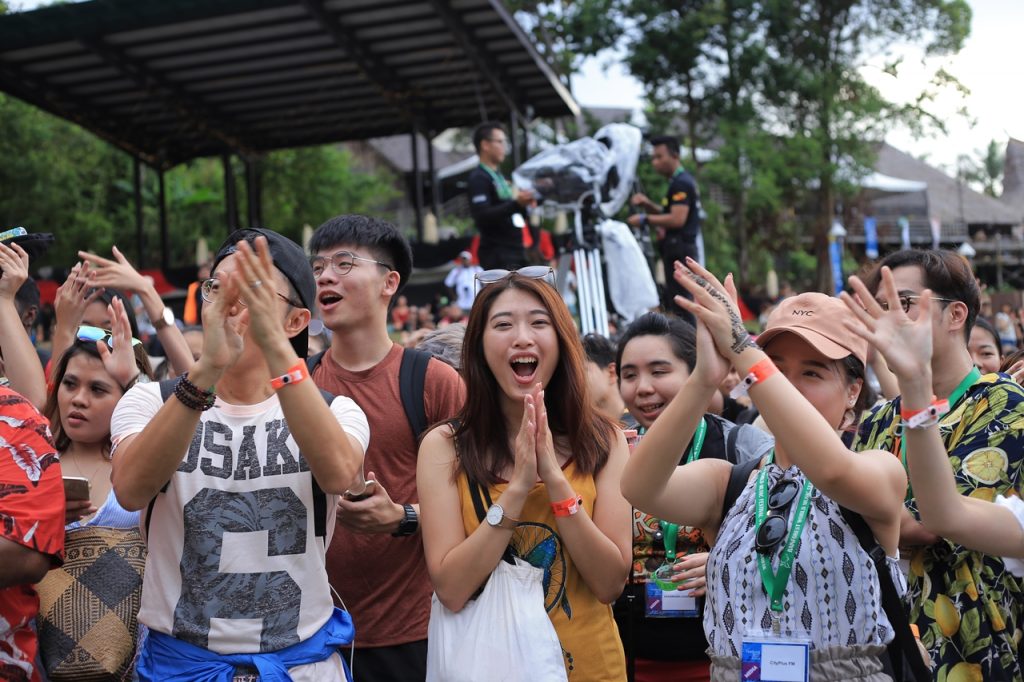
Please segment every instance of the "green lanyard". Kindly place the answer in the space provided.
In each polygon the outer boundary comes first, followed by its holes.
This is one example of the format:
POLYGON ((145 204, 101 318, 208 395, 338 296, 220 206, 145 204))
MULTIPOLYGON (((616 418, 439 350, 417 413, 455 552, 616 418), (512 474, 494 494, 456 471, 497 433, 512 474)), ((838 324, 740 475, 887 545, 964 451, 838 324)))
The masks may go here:
MULTIPOLYGON (((666 560, 673 561, 676 555, 675 551, 679 529, 679 525, 674 523, 668 522, 663 520, 659 520, 659 526, 662 530, 666 552, 666 560)), ((686 462, 688 464, 698 459, 702 451, 707 429, 706 420, 702 417, 697 427, 692 444, 688 451, 686 462)))
MULTIPOLYGON (((773 574, 770 557, 766 554, 758 553, 758 567, 764 587, 769 597, 772 611, 783 612, 782 601, 792 569, 798 543, 809 512, 810 500, 815 487, 806 479, 797 504, 794 517, 783 549, 779 558, 778 571, 773 574)), ((767 457, 764 465, 759 472, 756 483, 755 510, 756 529, 767 519, 767 500, 768 496, 767 467, 774 459, 774 450, 767 457)), ((774 629, 778 630, 778 620, 774 629)))
POLYGON ((495 184, 497 193, 499 198, 506 200, 513 198, 512 190, 505 178, 494 170, 481 163, 480 168, 484 169, 492 179, 495 184))
MULTIPOLYGON (((967 375, 953 391, 948 398, 949 411, 952 412, 960 401, 971 387, 981 378, 981 372, 977 367, 973 367, 967 375)), ((905 470, 909 472, 907 457, 906 442, 905 436, 901 436, 900 444, 901 456, 901 460, 905 470)), ((908 483, 906 501, 913 499, 913 492, 908 478, 908 483)))

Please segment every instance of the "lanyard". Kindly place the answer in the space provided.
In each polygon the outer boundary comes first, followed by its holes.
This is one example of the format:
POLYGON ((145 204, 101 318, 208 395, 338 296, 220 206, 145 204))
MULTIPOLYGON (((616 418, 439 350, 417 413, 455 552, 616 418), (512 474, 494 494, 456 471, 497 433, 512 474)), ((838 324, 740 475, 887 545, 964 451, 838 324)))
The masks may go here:
POLYGON ((497 193, 499 198, 507 200, 513 198, 512 190, 503 176, 487 166, 481 163, 480 167, 485 170, 492 179, 495 184, 497 193))
MULTIPOLYGON (((960 401, 971 387, 981 378, 981 372, 977 367, 973 367, 967 375, 953 391, 948 398, 949 409, 951 413, 960 401)), ((905 470, 909 472, 907 457, 906 440, 901 434, 900 442, 901 460, 905 470)), ((906 501, 913 499, 913 492, 908 478, 908 483, 906 501)))
MULTIPOLYGON (((676 555, 675 551, 679 529, 679 524, 671 523, 660 519, 659 526, 662 530, 666 553, 666 558, 670 561, 674 560, 676 555)), ((706 419, 702 416, 695 433, 692 444, 687 454, 686 465, 698 459, 702 451, 707 429, 706 419)))
MULTIPOLYGON (((773 574, 769 555, 758 553, 758 567, 764 588, 769 597, 771 610, 780 613, 783 609, 782 599, 792 570, 797 546, 809 512, 810 502, 814 487, 809 480, 805 480, 796 508, 795 514, 784 546, 779 558, 778 571, 773 574)), ((756 527, 760 528, 767 516, 767 465, 774 460, 774 450, 766 458, 765 466, 761 468, 756 481, 755 512, 756 527)))

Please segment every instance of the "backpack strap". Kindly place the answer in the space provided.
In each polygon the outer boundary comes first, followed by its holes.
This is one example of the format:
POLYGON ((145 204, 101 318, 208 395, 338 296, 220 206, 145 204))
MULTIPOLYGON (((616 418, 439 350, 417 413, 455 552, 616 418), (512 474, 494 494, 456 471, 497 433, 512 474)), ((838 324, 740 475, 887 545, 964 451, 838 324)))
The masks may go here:
POLYGON ((728 512, 733 506, 745 487, 750 478, 750 474, 759 466, 761 459, 757 458, 753 458, 742 463, 733 465, 724 498, 721 513, 721 519, 724 520, 728 512))
POLYGON ((327 351, 323 350, 306 359, 306 366, 310 375, 312 375, 314 371, 321 363, 324 355, 327 351))
POLYGON ((880 584, 883 608, 895 632, 895 637, 887 648, 895 682, 903 682, 905 678, 905 660, 912 679, 916 682, 929 682, 933 677, 921 657, 916 640, 911 630, 906 610, 893 582, 886 560, 885 550, 877 541, 867 523, 860 514, 844 507, 840 507, 843 518, 853 531, 862 547, 869 555, 874 563, 880 584))
MULTIPOLYGON (((327 514, 327 501, 326 494, 313 476, 312 478, 312 487, 313 509, 315 536, 321 538, 326 542, 327 514)), ((174 393, 178 378, 162 381, 159 384, 162 402, 167 402, 174 393)), ((148 540, 150 523, 154 506, 158 496, 154 496, 148 504, 147 508, 145 526, 146 535, 148 540)), ((318 389, 329 407, 336 396, 322 389, 318 389)), ((159 491, 165 493, 171 481, 167 481, 159 491)), ((323 352, 313 357, 318 363, 323 352)))
POLYGON ((726 436, 725 447, 725 459, 734 465, 738 463, 738 456, 739 454, 736 447, 739 432, 742 426, 738 424, 734 424, 733 427, 726 436))
POLYGON ((425 410, 424 399, 425 378, 431 355, 423 351, 415 349, 404 349, 399 372, 399 386, 402 405, 416 442, 428 426, 425 410))

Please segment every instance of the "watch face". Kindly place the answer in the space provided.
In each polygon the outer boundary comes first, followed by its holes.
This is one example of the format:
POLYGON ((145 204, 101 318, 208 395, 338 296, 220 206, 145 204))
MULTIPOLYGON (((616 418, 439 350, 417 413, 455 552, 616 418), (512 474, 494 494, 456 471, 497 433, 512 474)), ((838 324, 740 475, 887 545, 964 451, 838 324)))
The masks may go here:
POLYGON ((492 526, 496 526, 500 524, 504 516, 503 509, 497 505, 492 505, 488 510, 486 517, 487 522, 492 526))
POLYGON ((162 314, 162 319, 165 324, 170 325, 174 323, 174 318, 173 311, 169 307, 165 307, 162 314))

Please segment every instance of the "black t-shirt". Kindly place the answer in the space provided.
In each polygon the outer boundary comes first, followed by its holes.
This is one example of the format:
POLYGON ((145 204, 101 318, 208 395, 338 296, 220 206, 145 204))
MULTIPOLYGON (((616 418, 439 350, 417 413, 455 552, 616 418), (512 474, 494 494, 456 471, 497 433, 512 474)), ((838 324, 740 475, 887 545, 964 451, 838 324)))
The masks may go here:
POLYGON ((675 205, 686 205, 689 209, 686 221, 681 229, 670 229, 666 231, 666 240, 677 239, 688 241, 696 240, 700 227, 700 200, 696 182, 692 175, 680 169, 671 179, 665 197, 662 201, 663 211, 666 215, 671 212, 671 207, 675 205))
POLYGON ((523 244, 522 228, 516 226, 515 221, 525 226, 525 218, 521 206, 513 199, 504 199, 499 196, 498 189, 493 178, 484 168, 478 166, 470 172, 467 181, 467 189, 469 196, 470 212, 480 236, 478 256, 481 266, 485 269, 497 268, 514 269, 527 264, 523 244))

